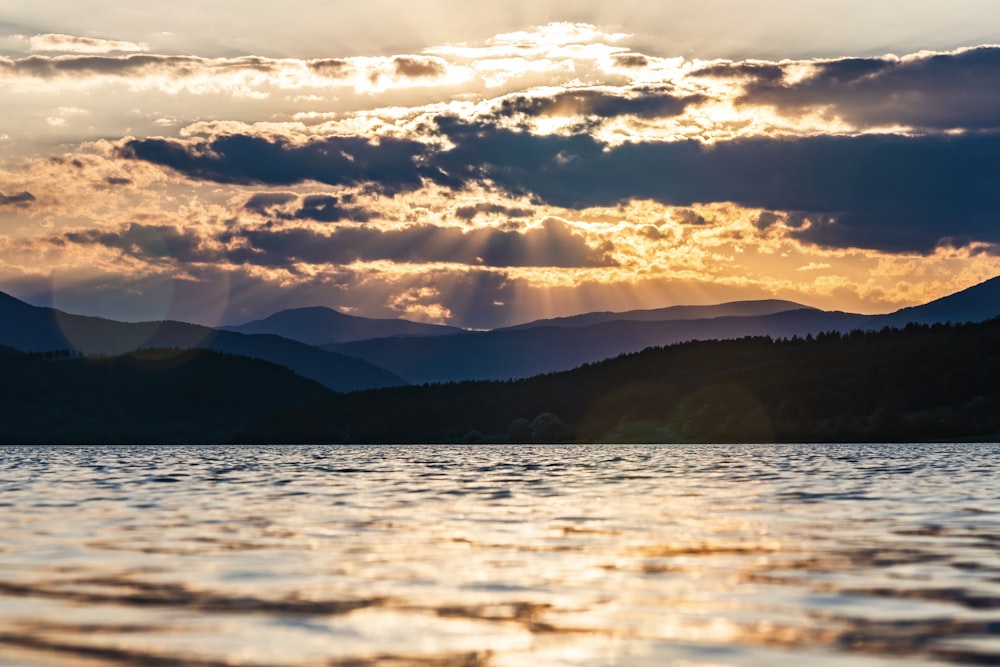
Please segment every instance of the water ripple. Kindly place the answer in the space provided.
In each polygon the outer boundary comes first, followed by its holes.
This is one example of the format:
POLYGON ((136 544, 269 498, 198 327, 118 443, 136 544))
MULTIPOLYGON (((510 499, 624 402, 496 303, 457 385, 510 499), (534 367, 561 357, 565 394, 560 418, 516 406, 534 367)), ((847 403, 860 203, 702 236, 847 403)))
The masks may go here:
POLYGON ((942 443, 938 445, 816 445, 348 447, 7 447, 0 455, 0 665, 220 665, 496 667, 607 665, 815 665, 1000 665, 1000 446, 942 443))

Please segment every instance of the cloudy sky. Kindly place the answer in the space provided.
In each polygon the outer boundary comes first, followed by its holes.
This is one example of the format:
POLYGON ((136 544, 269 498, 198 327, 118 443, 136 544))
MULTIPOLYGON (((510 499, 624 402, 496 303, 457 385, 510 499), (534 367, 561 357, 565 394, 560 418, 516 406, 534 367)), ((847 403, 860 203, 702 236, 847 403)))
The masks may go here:
POLYGON ((174 2, 169 4, 6 0, 0 10, 0 289, 37 304, 131 320, 168 317, 211 324, 242 322, 286 307, 325 305, 358 315, 412 319, 483 328, 578 312, 779 297, 829 309, 882 313, 955 291, 1000 274, 1000 4, 992 0, 838 0, 573 1, 524 0, 480 5, 444 0, 174 2))

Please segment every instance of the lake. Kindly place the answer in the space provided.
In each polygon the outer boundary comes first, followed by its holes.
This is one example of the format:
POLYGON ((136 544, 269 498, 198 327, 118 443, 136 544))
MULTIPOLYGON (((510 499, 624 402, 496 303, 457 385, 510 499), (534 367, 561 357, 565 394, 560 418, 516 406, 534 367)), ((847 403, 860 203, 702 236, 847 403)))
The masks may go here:
POLYGON ((993 444, 871 445, 19 447, 0 448, 0 665, 137 665, 209 667, 238 665, 442 667, 816 665, 1000 665, 1000 446, 993 444))

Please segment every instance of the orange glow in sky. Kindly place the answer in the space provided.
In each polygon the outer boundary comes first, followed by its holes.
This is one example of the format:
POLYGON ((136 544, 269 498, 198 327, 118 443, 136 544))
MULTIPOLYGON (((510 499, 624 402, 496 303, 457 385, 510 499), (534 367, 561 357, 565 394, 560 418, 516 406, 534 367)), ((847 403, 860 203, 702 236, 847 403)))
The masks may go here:
POLYGON ((992 150, 1000 118, 1000 49, 979 45, 990 36, 958 30, 952 44, 905 44, 913 55, 888 55, 869 49, 806 52, 792 40, 786 58, 719 44, 673 52, 622 22, 593 22, 566 20, 515 26, 501 20, 490 35, 471 22, 467 39, 426 29, 429 42, 404 50, 328 46, 321 53, 307 41, 282 53, 252 49, 253 31, 243 47, 220 50, 165 29, 163 34, 128 28, 76 34, 54 19, 47 33, 0 35, 0 77, 6 93, 0 143, 0 291, 73 310, 136 320, 167 316, 208 323, 243 320, 287 306, 325 305, 368 316, 397 316, 481 328, 580 312, 776 297, 828 309, 881 313, 956 291, 1000 273, 1000 234, 990 202, 996 179, 969 166, 992 150), (194 296, 205 291, 220 295, 211 306, 194 296))

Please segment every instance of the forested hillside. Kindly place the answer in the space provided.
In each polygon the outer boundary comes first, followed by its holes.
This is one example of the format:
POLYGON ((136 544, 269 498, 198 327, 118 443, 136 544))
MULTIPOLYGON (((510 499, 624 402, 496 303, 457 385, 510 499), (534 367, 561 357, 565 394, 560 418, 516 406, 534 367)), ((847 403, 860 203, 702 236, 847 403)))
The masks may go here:
POLYGON ((230 441, 235 430, 275 410, 300 405, 307 401, 332 395, 329 390, 282 367, 256 359, 227 355, 205 350, 145 350, 122 356, 86 358, 66 352, 24 354, 0 347, 0 443, 77 444, 104 443, 202 443, 230 441))
POLYGON ((493 442, 883 441, 996 438, 1000 431, 1000 319, 964 325, 916 325, 876 332, 833 333, 775 341, 762 337, 738 340, 693 342, 648 350, 570 371, 511 382, 465 382, 379 390, 342 395, 258 421, 239 436, 248 441, 348 442, 493 442))

